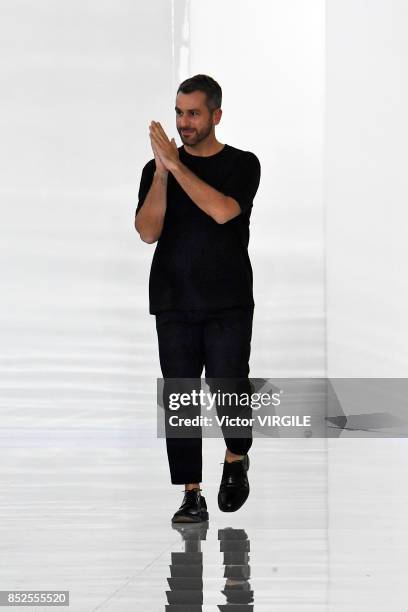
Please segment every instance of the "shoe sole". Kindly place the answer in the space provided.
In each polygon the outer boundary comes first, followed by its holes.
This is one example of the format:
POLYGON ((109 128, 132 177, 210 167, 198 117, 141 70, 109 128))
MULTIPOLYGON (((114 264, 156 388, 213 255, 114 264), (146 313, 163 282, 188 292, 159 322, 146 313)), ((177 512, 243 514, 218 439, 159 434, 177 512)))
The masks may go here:
POLYGON ((207 511, 202 511, 200 514, 195 517, 184 515, 186 516, 181 515, 177 517, 173 517, 172 519, 172 523, 195 523, 204 522, 209 520, 209 515, 207 511))

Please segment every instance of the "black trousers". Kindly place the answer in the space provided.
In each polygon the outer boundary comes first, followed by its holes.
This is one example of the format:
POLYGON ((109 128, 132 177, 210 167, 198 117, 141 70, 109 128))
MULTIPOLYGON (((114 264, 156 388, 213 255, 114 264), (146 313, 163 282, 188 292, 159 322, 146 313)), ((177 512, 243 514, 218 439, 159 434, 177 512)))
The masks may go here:
MULTIPOLYGON (((246 306, 221 309, 216 311, 185 311, 171 310, 156 314, 156 325, 158 340, 160 364, 163 378, 179 378, 200 379, 205 365, 205 379, 245 379, 250 393, 248 376, 254 306, 246 306)), ((165 435, 172 484, 184 484, 202 481, 202 437, 176 438, 165 435)), ((252 431, 245 428, 245 437, 227 437, 224 428, 223 433, 226 445, 231 452, 242 455, 247 453, 252 444, 252 431)))

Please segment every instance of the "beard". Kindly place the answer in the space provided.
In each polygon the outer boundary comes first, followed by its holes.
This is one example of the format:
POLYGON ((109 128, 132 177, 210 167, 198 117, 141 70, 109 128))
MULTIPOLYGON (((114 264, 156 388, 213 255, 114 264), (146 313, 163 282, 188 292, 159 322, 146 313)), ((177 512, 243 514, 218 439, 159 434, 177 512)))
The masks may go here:
POLYGON ((183 143, 189 146, 194 146, 205 139, 209 136, 212 130, 212 123, 213 122, 209 121, 206 126, 198 130, 194 128, 191 134, 183 134, 180 128, 178 130, 181 139, 183 143))

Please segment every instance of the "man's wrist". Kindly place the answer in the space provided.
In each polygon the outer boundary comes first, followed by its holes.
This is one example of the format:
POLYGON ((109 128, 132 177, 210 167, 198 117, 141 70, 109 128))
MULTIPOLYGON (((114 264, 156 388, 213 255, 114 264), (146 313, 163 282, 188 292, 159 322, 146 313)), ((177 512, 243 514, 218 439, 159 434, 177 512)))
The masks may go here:
POLYGON ((159 180, 167 180, 168 176, 168 170, 162 171, 158 171, 157 169, 154 173, 154 178, 156 178, 159 180))
POLYGON ((176 175, 182 169, 183 165, 181 161, 179 160, 172 162, 170 168, 169 166, 169 171, 174 175, 176 175))

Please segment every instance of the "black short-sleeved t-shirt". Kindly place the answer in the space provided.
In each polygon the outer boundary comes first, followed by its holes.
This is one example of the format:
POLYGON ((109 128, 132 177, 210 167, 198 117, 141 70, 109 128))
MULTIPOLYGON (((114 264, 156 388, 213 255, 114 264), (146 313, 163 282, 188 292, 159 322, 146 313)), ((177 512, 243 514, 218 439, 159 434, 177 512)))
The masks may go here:
MULTIPOLYGON (((260 163, 255 154, 226 144, 218 153, 205 157, 189 154, 182 146, 178 148, 181 162, 201 179, 220 192, 235 199, 241 208, 241 213, 226 223, 219 224, 194 203, 169 171, 167 185, 167 205, 162 232, 157 242, 152 262, 149 281, 149 312, 154 314, 168 310, 210 310, 238 306, 253 306, 253 274, 248 252, 250 216, 254 198, 260 182, 260 163)), ((154 157, 143 168, 140 185, 136 215, 140 209, 151 186, 155 169, 154 157)))

